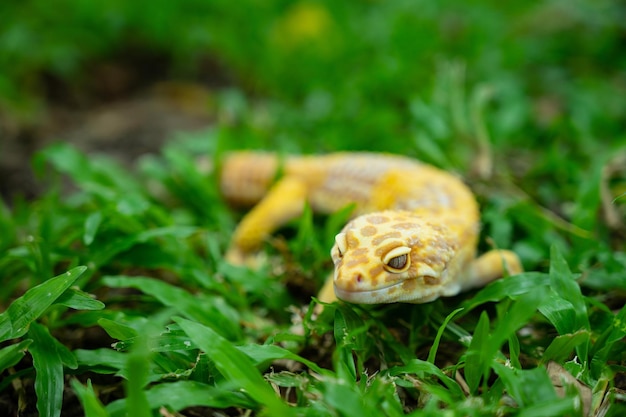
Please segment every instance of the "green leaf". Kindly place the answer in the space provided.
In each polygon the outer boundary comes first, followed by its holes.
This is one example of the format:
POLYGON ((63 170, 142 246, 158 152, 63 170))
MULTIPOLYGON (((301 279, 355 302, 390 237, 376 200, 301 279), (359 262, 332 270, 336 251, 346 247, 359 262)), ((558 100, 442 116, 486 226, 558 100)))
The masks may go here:
POLYGON ((148 339, 146 336, 138 337, 138 342, 133 347, 130 353, 126 356, 125 373, 127 380, 125 381, 126 405, 126 411, 128 416, 141 417, 151 417, 151 407, 144 390, 144 388, 148 382, 148 377, 151 364, 151 354, 148 344, 148 339))
POLYGON ((86 218, 84 228, 85 230, 83 236, 83 240, 84 244, 88 246, 92 244, 102 221, 102 211, 98 211, 91 214, 86 218))
POLYGON ((536 291, 526 294, 513 301, 511 307, 500 311, 499 314, 497 325, 492 334, 492 339, 489 348, 495 350, 499 349, 506 340, 508 340, 509 336, 522 327, 525 326, 541 305, 545 304, 546 296, 545 292, 540 289, 536 291))
POLYGON ((179 226, 172 226, 170 227, 162 227, 150 229, 131 235, 108 240, 103 243, 101 247, 94 249, 91 261, 96 265, 104 265, 117 255, 141 243, 144 243, 159 238, 185 239, 197 232, 197 228, 193 227, 179 226))
POLYGON ((536 289, 535 291, 521 296, 516 300, 511 302, 510 308, 504 308, 499 315, 497 324, 493 331, 489 334, 488 318, 484 312, 481 315, 467 353, 465 372, 466 379, 472 393, 477 389, 481 378, 486 378, 500 348, 518 328, 523 327, 545 301, 546 297, 544 292, 536 289))
MULTIPOLYGON (((550 280, 551 288, 558 296, 572 304, 569 310, 573 316, 573 320, 563 320, 559 321, 560 333, 573 333, 582 330, 590 331, 590 324, 586 304, 579 285, 574 279, 564 258, 556 246, 556 245, 551 246, 550 280)), ((588 355, 589 343, 582 343, 577 346, 576 350, 579 357, 584 361, 588 361, 588 355)), ((565 308, 565 303, 560 304, 565 308)), ((563 311, 559 314, 563 316, 563 311)))
POLYGON ((104 310, 105 304, 100 301, 95 299, 93 296, 76 288, 69 288, 57 299, 56 304, 60 304, 76 310, 104 310))
POLYGON ((32 339, 27 339, 17 343, 0 349, 0 372, 19 363, 24 356, 27 348, 32 343, 32 339))
POLYGON ((192 295, 183 289, 151 278, 122 276, 108 276, 102 278, 103 284, 113 287, 128 287, 135 288, 154 297, 165 306, 171 307, 185 316, 210 326, 222 335, 232 340, 238 340, 241 336, 241 330, 238 325, 239 315, 234 309, 224 302, 222 298, 205 294, 192 295))
POLYGON ((416 374, 420 379, 425 379, 426 376, 435 376, 447 387, 454 399, 459 400, 465 397, 465 396, 461 388, 457 382, 448 376, 439 368, 430 362, 417 359, 413 359, 412 361, 403 366, 399 366, 391 368, 386 372, 391 376, 397 376, 403 374, 416 374))
POLYGON ((450 313, 445 319, 442 324, 439 328, 436 336, 430 349, 427 361, 434 364, 437 351, 441 338, 447 326, 450 321, 455 315, 463 310, 463 308, 458 308, 450 313))
POLYGON ((494 371, 502 380, 508 392, 515 400, 522 409, 531 405, 554 401, 558 399, 552 383, 544 367, 540 367, 528 370, 514 369, 500 363, 494 363, 494 371))
POLYGON ((58 346, 58 342, 53 338, 45 327, 33 322, 28 333, 33 342, 29 349, 33 359, 33 364, 36 373, 35 380, 35 392, 37 396, 37 406, 40 416, 45 417, 57 417, 61 415, 64 383, 63 360, 59 350, 54 348, 58 346))
POLYGON ((133 328, 124 324, 106 318, 102 318, 98 320, 98 324, 106 331, 109 336, 115 339, 121 340, 125 340, 133 338, 138 335, 137 331, 133 328))
POLYGON ((104 368, 112 370, 118 370, 123 369, 127 361, 128 354, 108 348, 103 348, 99 349, 90 350, 82 349, 78 349, 74 351, 78 364, 82 367, 97 368, 99 369, 104 368))
POLYGON ((605 367, 611 351, 615 343, 621 340, 626 334, 626 306, 624 306, 614 317, 611 323, 596 341, 591 352, 592 358, 592 368, 597 378, 605 367))
POLYGON ((16 338, 25 334, 28 330, 29 325, 46 311, 74 282, 88 267, 83 266, 79 266, 65 273, 55 277, 37 286, 30 289, 22 296, 11 303, 7 310, 0 315, 0 341, 16 338))
MULTIPOLYGON (((240 393, 235 393, 222 388, 193 381, 176 381, 176 382, 157 384, 145 393, 148 403, 153 410, 164 406, 176 411, 191 407, 227 408, 232 407, 251 408, 255 406, 245 396, 240 393)), ((111 417, 126 417, 127 399, 122 399, 113 402, 107 405, 106 410, 110 413, 111 417)))
POLYGON ((315 234, 315 226, 313 220, 313 212, 309 204, 305 204, 303 212, 299 219, 296 237, 292 240, 290 245, 295 255, 299 258, 303 258, 308 254, 313 257, 318 258, 322 255, 322 250, 315 234))
POLYGON ((513 276, 506 277, 494 281, 480 291, 472 298, 463 303, 464 310, 463 314, 467 314, 471 310, 480 305, 490 302, 495 302, 500 301, 506 298, 516 299, 520 296, 536 290, 539 287, 546 287, 550 285, 549 275, 536 272, 526 272, 513 276))
POLYGON ((546 363, 551 360, 561 363, 569 357, 574 349, 581 344, 589 342, 590 335, 588 331, 581 330, 572 334, 562 334, 553 339, 549 346, 545 350, 541 358, 541 363, 546 363))
POLYGON ((488 347, 490 342, 489 333, 489 318, 486 312, 483 311, 481 314, 473 334, 470 345, 466 354, 465 365, 465 378, 472 393, 475 393, 478 388, 481 379, 486 373, 492 358, 488 356, 488 347))
POLYGON ((576 324, 576 316, 573 305, 567 300, 553 293, 550 293, 548 301, 544 305, 540 306, 539 310, 555 327, 560 334, 567 334, 577 327, 576 324))
POLYGON ((87 380, 87 386, 85 386, 75 379, 72 379, 71 384, 83 408, 86 417, 110 417, 110 415, 99 400, 92 387, 91 380, 87 380))
POLYGON ((575 280, 564 258, 556 246, 552 246, 551 251, 551 259, 549 276, 551 288, 561 297, 571 303, 577 321, 573 324, 575 328, 567 329, 572 332, 582 329, 590 330, 586 304, 581 292, 580 287, 575 280))
POLYGON ((268 414, 273 415, 291 415, 287 406, 277 397, 275 393, 256 369, 250 359, 224 338, 210 328, 183 318, 175 318, 175 320, 194 342, 208 355, 225 378, 255 400, 259 406, 265 407, 268 414))
POLYGON ((356 353, 357 358, 361 358, 362 353, 367 349, 366 344, 368 341, 366 333, 367 327, 365 323, 354 311, 351 307, 344 305, 339 305, 335 311, 334 328, 334 335, 337 347, 335 354, 335 365, 339 377, 343 379, 356 380, 357 376, 357 367, 352 353, 356 353))
POLYGON ((318 374, 327 374, 330 372, 323 369, 315 363, 300 356, 281 347, 273 345, 262 345, 250 344, 252 345, 239 346, 238 349, 249 357, 259 366, 265 367, 270 363, 278 359, 286 359, 296 361, 302 363, 318 374))
POLYGON ((362 393, 358 391, 353 382, 350 384, 342 380, 327 380, 321 387, 325 406, 337 411, 333 415, 346 416, 370 416, 374 414, 365 406, 362 393))

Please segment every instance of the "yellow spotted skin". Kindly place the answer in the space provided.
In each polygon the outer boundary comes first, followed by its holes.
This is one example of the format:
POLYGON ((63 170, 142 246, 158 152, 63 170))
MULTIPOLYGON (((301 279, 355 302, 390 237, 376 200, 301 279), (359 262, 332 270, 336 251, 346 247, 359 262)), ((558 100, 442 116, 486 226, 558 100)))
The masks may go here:
POLYGON ((339 153, 320 156, 280 157, 270 153, 240 152, 229 155, 224 161, 220 174, 221 191, 227 200, 240 204, 256 204, 237 227, 227 254, 227 261, 240 264, 248 261, 268 235, 288 221, 300 215, 307 201, 316 212, 331 213, 351 203, 355 204, 354 216, 337 235, 331 253, 335 271, 319 294, 320 300, 330 302, 338 298, 352 303, 371 304, 400 302, 419 303, 431 301, 441 296, 451 296, 469 288, 482 286, 508 272, 514 274, 522 271, 519 259, 512 251, 494 250, 476 258, 476 248, 479 229, 479 210, 473 194, 458 178, 446 172, 412 159, 396 155, 367 153, 339 153))

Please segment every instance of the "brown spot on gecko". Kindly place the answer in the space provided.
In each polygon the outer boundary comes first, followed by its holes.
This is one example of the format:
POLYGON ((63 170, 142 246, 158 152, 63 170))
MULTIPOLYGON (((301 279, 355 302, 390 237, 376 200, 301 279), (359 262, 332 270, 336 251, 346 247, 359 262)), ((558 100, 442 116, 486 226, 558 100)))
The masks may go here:
POLYGON ((428 276, 428 275, 423 277, 425 285, 438 285, 440 282, 441 281, 437 278, 432 276, 428 276))
POLYGON ((360 242, 354 235, 353 233, 349 233, 346 238, 347 247, 350 248, 354 248, 359 246, 360 242))
POLYGON ((362 248, 358 248, 354 249, 350 252, 352 256, 357 257, 359 257, 367 254, 368 250, 368 248, 360 247, 362 248))
POLYGON ((345 264, 347 268, 351 268, 358 265, 363 264, 367 264, 368 262, 368 258, 364 256, 356 258, 352 259, 351 259, 347 262, 345 264))
POLYGON ((412 222, 401 222, 403 223, 398 223, 391 226, 393 229, 404 230, 416 229, 420 228, 420 225, 416 223, 412 222))
POLYGON ((371 226, 366 226, 361 229, 360 232, 362 236, 367 237, 375 235, 377 232, 377 228, 373 226, 369 225, 371 226))
POLYGON ((378 247, 374 252, 376 256, 382 256, 382 255, 399 246, 398 242, 394 242, 378 247))
POLYGON ((415 279, 407 279, 401 285, 403 292, 407 293, 412 293, 415 289, 417 286, 417 280, 415 279))
POLYGON ((369 279, 369 286, 373 288, 375 288, 378 284, 378 280, 379 282, 378 276, 370 276, 369 279))
POLYGON ((370 269, 368 272, 370 277, 376 277, 380 275, 384 270, 384 268, 382 264, 378 264, 370 269))
POLYGON ((388 217, 380 215, 372 215, 367 217, 367 221, 372 224, 380 224, 385 223, 390 221, 390 219, 388 217))
POLYGON ((382 242, 387 239, 394 238, 399 238, 403 235, 399 232, 390 232, 383 234, 372 239, 372 244, 376 246, 377 246, 382 242))

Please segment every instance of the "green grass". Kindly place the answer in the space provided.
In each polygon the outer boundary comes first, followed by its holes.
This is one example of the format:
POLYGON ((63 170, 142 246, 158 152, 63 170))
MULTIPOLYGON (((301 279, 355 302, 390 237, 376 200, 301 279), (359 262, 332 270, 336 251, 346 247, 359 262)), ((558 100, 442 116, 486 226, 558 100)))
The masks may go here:
POLYGON ((85 68, 120 53, 131 44, 169 57, 167 72, 176 77, 195 78, 198 62, 207 57, 219 63, 230 84, 212 91, 216 123, 199 133, 178 136, 157 154, 144 157, 130 170, 102 156, 85 155, 62 142, 40 151, 32 166, 47 186, 45 194, 31 202, 18 199, 0 206, 0 306, 0 396, 42 416, 66 416, 75 396, 88 416, 214 415, 272 415, 341 416, 458 415, 575 416, 602 411, 614 417, 625 413, 626 257, 624 250, 626 207, 624 64, 624 9, 610 1, 475 2, 256 2, 190 1, 177 8, 170 2, 65 2, 67 14, 53 13, 43 1, 34 0, 28 13, 7 2, 0 10, 13 18, 0 28, 0 105, 12 117, 37 116, 50 104, 40 90, 42 80, 51 73, 75 90, 84 87, 85 68), (246 148, 305 153, 354 149, 395 152, 417 158, 461 174, 475 191, 482 207, 481 251, 492 246, 514 249, 528 272, 502 279, 476 291, 422 305, 359 306, 333 303, 317 318, 309 304, 331 269, 328 251, 348 212, 322 217, 308 211, 282 230, 264 249, 271 261, 255 271, 227 264, 222 257, 241 212, 227 206, 218 193, 215 175, 201 173, 196 160, 205 156, 217 163, 226 150, 246 148), (163 27, 176 28, 177 36, 164 35, 163 27))

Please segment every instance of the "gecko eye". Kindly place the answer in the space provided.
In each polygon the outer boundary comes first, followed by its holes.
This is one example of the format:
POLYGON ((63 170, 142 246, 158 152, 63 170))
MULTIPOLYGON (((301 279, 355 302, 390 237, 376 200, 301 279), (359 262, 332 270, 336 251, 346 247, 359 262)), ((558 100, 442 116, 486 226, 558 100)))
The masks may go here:
POLYGON ((398 273, 406 271, 410 266, 410 257, 411 247, 402 246, 393 249, 386 254, 382 259, 384 268, 388 271, 394 273, 398 273))

